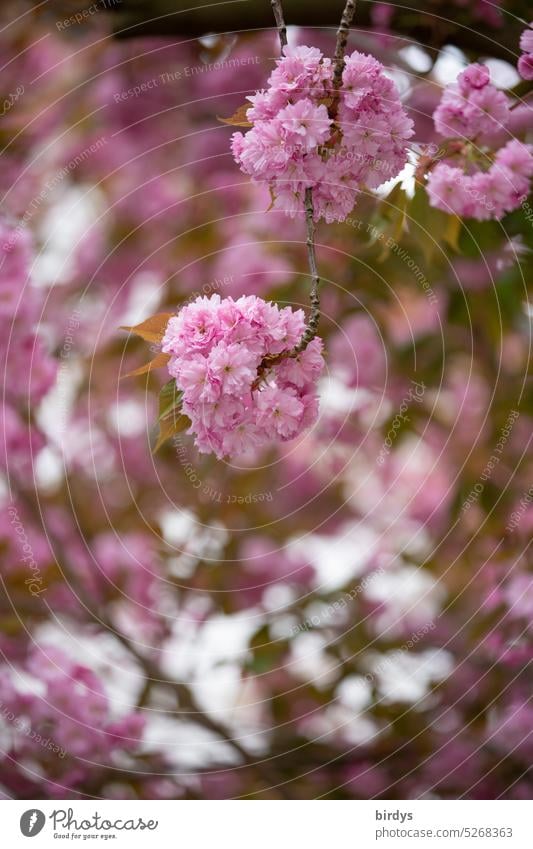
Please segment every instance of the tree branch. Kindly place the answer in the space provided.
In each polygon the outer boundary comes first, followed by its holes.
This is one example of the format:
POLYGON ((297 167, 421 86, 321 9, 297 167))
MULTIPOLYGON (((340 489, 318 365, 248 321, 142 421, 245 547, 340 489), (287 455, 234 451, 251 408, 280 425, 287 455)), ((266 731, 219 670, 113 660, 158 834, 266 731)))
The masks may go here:
POLYGON ((344 67, 344 57, 349 34, 349 30, 353 20, 356 8, 356 4, 355 0, 347 0, 336 36, 336 45, 334 57, 334 73, 333 82, 335 90, 340 87, 342 79, 342 74, 344 67))
MULTIPOLYGON (((252 772, 266 785, 265 790, 271 790, 284 799, 291 798, 290 791, 285 782, 281 782, 278 776, 270 770, 269 765, 256 761, 238 740, 234 739, 225 726, 205 713, 197 703, 190 690, 184 683, 165 678, 156 664, 149 658, 142 654, 126 635, 116 628, 104 609, 90 596, 78 574, 69 564, 70 560, 61 539, 47 526, 45 532, 62 576, 75 594, 79 603, 86 611, 104 630, 113 635, 118 642, 125 648, 141 669, 145 678, 145 683, 138 706, 144 706, 152 686, 156 684, 174 692, 179 706, 189 718, 227 743, 240 756, 241 764, 252 772)), ((21 488, 16 494, 18 501, 22 503, 37 525, 41 524, 45 527, 38 496, 31 495, 21 488)))
POLYGON ((314 210, 312 188, 307 188, 305 192, 305 199, 304 204, 306 224, 306 242, 309 266, 312 280, 310 295, 310 299, 312 312, 306 329, 300 342, 296 347, 292 355, 296 356, 304 350, 316 335, 320 318, 320 309, 319 286, 320 280, 317 267, 314 237, 315 233, 314 210))
POLYGON ((282 53, 285 46, 287 46, 287 34, 281 0, 271 0, 271 4, 277 28, 280 42, 281 52, 282 53))
POLYGON ((333 92, 333 99, 328 111, 331 118, 336 119, 340 97, 340 89, 342 82, 342 76, 345 64, 345 53, 348 40, 350 27, 352 23, 356 7, 356 0, 347 0, 336 36, 336 45, 334 57, 333 92))
POLYGON ((306 349, 310 342, 315 338, 320 318, 320 306, 319 287, 320 279, 317 267, 314 238, 315 230, 313 197, 311 188, 306 188, 304 206, 307 233, 306 242, 309 267, 312 281, 310 294, 311 314, 305 330, 299 343, 292 349, 264 357, 258 368, 258 376, 252 388, 256 389, 262 380, 264 373, 287 358, 295 358, 306 349))
MULTIPOLYGON (((468 4, 455 7, 445 0, 411 0, 407 6, 399 0, 390 0, 390 8, 394 15, 392 30, 396 37, 405 37, 409 43, 416 41, 431 51, 438 50, 445 44, 453 44, 464 50, 471 59, 480 55, 499 57, 515 65, 518 55, 518 40, 524 27, 522 20, 530 20, 530 3, 526 0, 507 0, 500 28, 494 27, 486 16, 480 18, 468 4)), ((102 7, 102 14, 113 15, 115 36, 124 39, 154 35, 164 37, 197 37, 210 33, 239 32, 266 29, 270 26, 272 12, 268 3, 255 0, 214 4, 206 0, 123 0, 119 5, 102 7)), ((332 28, 337 26, 345 4, 344 0, 284 0, 284 13, 289 25, 317 28, 332 28)), ((370 32, 376 29, 371 16, 374 3, 366 2, 358 5, 358 27, 368 27, 370 32)), ((55 4, 52 0, 47 5, 47 10, 55 4)))

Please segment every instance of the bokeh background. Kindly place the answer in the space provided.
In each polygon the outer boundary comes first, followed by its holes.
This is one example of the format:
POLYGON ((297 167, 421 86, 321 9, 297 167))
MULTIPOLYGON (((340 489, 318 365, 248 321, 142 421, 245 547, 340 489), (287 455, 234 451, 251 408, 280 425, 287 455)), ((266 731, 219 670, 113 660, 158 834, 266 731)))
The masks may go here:
MULTIPOLYGON (((269 192, 251 184, 231 160, 228 127, 219 121, 265 83, 279 49, 267 0, 182 11, 195 3, 3 1, 1 9, 0 301, 3 389, 0 494, 0 791, 5 798, 364 798, 530 798, 533 793, 531 671, 533 483, 530 355, 533 207, 527 202, 501 222, 459 222, 432 208, 414 177, 418 154, 437 143, 431 117, 443 89, 469 61, 485 60, 497 85, 517 98, 511 133, 526 137, 529 87, 516 74, 519 35, 528 19, 527 3, 513 2, 361 3, 349 45, 378 56, 395 80, 416 127, 411 162, 397 184, 362 196, 347 222, 317 230, 327 362, 319 422, 305 437, 233 463, 199 455, 185 433, 152 454, 160 374, 123 378, 147 360, 147 344, 120 330, 158 311, 172 311, 198 294, 255 295, 306 308, 309 284, 302 222, 268 210, 269 192)), ((287 2, 291 43, 314 43, 331 54, 340 4, 287 2)))

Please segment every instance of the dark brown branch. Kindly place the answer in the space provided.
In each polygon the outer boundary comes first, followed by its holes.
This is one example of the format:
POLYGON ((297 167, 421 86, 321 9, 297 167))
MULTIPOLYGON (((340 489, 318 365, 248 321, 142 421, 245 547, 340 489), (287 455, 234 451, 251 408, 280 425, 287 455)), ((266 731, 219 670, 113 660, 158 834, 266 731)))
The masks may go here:
POLYGON ((296 356, 303 351, 316 335, 320 318, 320 309, 319 286, 320 280, 317 267, 314 237, 315 233, 314 211, 312 189, 308 187, 305 192, 305 199, 304 204, 306 224, 306 242, 309 266, 312 279, 310 295, 311 308, 312 312, 306 329, 300 342, 294 350, 293 356, 296 356))
POLYGON ((333 92, 333 98, 328 111, 331 118, 335 119, 337 115, 340 95, 340 89, 342 82, 342 76, 345 64, 345 53, 348 40, 350 27, 352 23, 356 7, 356 0, 347 0, 336 36, 336 45, 334 57, 333 92))
MULTIPOLYGON (((526 0, 507 0, 502 27, 496 29, 486 17, 479 19, 467 5, 455 7, 445 0, 435 0, 430 4, 425 0, 412 0, 407 4, 391 0, 390 6, 394 14, 393 31, 399 38, 405 37, 409 43, 416 41, 429 50, 438 50, 446 44, 453 44, 464 50, 470 58, 475 59, 480 55, 499 57, 515 65, 518 57, 518 40, 524 27, 521 20, 529 20, 530 6, 526 0)), ((116 37, 124 39, 152 36, 188 38, 197 37, 210 33, 241 32, 265 29, 271 26, 272 14, 270 4, 256 0, 216 4, 203 0, 123 0, 119 5, 102 7, 102 15, 112 15, 116 37)), ((345 4, 342 0, 283 0, 285 18, 289 25, 317 28, 332 28, 337 26, 345 4)), ((358 27, 368 27, 370 32, 375 28, 371 16, 373 3, 367 2, 358 5, 358 27)), ((62 16, 53 10, 58 0, 51 0, 45 7, 54 20, 62 16)))
POLYGON ((315 233, 314 210, 312 188, 307 188, 305 192, 304 206, 306 225, 306 242, 311 281, 310 301, 311 305, 311 314, 305 330, 299 343, 292 349, 264 357, 258 369, 258 377, 253 386, 254 390, 259 385, 266 371, 288 358, 295 358, 304 351, 316 335, 320 318, 320 305, 319 288, 320 278, 318 272, 314 239, 315 233))
POLYGON ((281 0, 271 0, 271 4, 278 32, 282 54, 284 48, 287 44, 287 32, 282 7, 281 0))
POLYGON ((347 0, 336 36, 336 45, 334 57, 334 71, 333 84, 335 89, 340 88, 344 66, 344 58, 351 25, 354 17, 356 6, 356 0, 347 0))

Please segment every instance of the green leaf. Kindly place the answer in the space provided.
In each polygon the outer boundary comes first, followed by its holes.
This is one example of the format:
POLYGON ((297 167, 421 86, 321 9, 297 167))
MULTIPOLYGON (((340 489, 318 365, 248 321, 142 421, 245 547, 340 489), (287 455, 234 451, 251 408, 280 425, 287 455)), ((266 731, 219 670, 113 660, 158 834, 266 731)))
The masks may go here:
POLYGON ((442 242, 447 223, 447 214, 434 208, 430 205, 425 186, 417 182, 415 193, 409 208, 409 228, 422 252, 426 261, 430 262, 442 246, 442 242))
POLYGON ((447 216, 447 222, 443 234, 443 238, 447 243, 455 252, 460 253, 459 238, 461 234, 462 224, 461 218, 453 213, 447 216))
POLYGON ((171 378, 162 388, 159 395, 159 409, 158 420, 160 421, 165 418, 177 407, 181 404, 183 393, 177 389, 175 378, 171 378))
POLYGON ((154 447, 152 453, 156 453, 163 444, 174 435, 186 429, 190 425, 190 421, 188 417, 180 411, 183 396, 183 392, 178 390, 174 379, 170 379, 162 388, 160 392, 159 401, 158 430, 154 447))
POLYGON ((173 416, 159 420, 159 428, 154 447, 152 453, 156 453, 163 444, 174 435, 181 432, 190 426, 190 420, 186 415, 179 413, 175 410, 173 416))

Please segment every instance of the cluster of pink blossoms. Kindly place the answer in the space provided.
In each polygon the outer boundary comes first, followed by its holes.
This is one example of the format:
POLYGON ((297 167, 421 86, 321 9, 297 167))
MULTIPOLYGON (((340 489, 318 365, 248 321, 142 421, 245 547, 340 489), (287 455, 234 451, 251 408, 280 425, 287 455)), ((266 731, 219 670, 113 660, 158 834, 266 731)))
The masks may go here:
POLYGON ((529 27, 522 33, 520 40, 520 46, 522 54, 518 62, 518 71, 523 78, 527 80, 533 80, 533 23, 530 23, 529 27))
POLYGON ((195 434, 195 443, 201 453, 214 453, 217 457, 234 456, 272 441, 284 441, 294 438, 316 421, 318 415, 317 380, 323 370, 322 341, 316 337, 298 357, 288 357, 263 372, 258 383, 258 368, 265 356, 289 350, 298 344, 306 327, 303 310, 293 311, 290 307, 280 308, 255 296, 244 296, 236 300, 213 295, 198 298, 169 320, 162 344, 162 351, 171 355, 167 368, 183 393, 182 410, 191 420, 190 433, 195 434))
POLYGON ((144 732, 145 720, 140 710, 127 708, 116 715, 116 708, 109 697, 99 675, 89 668, 75 661, 53 645, 45 645, 33 649, 18 667, 8 669, 7 665, 0 667, 0 701, 4 718, 11 717, 6 729, 6 753, 12 764, 22 766, 21 777, 12 767, 12 778, 18 792, 35 790, 35 782, 43 782, 47 795, 58 798, 64 797, 66 792, 84 785, 91 773, 91 768, 98 764, 104 767, 122 762, 139 748, 144 732), (20 681, 32 679, 32 688, 20 686, 20 681))
POLYGON ((529 191, 533 167, 531 147, 515 139, 510 141, 494 153, 490 146, 492 141, 496 141, 509 120, 510 102, 506 95, 491 84, 489 71, 485 66, 473 64, 460 74, 456 83, 446 89, 433 117, 436 129, 442 136, 460 139, 456 154, 459 158, 459 164, 452 158, 437 164, 429 174, 427 188, 431 204, 447 212, 480 220, 499 218, 517 208, 529 191))
POLYGON ((372 56, 356 52, 346 58, 335 121, 329 116, 328 108, 333 96, 333 64, 316 47, 284 47, 284 53, 268 80, 269 88, 249 98, 252 104, 245 114, 254 127, 244 135, 238 131, 232 138, 232 153, 243 171, 257 181, 267 182, 271 188, 275 206, 294 216, 301 212, 306 187, 312 188, 316 221, 323 217, 326 221, 344 220, 351 210, 362 187, 375 188, 398 174, 406 162, 406 141, 413 134, 413 123, 402 107, 396 85, 385 75, 383 66, 372 56))

